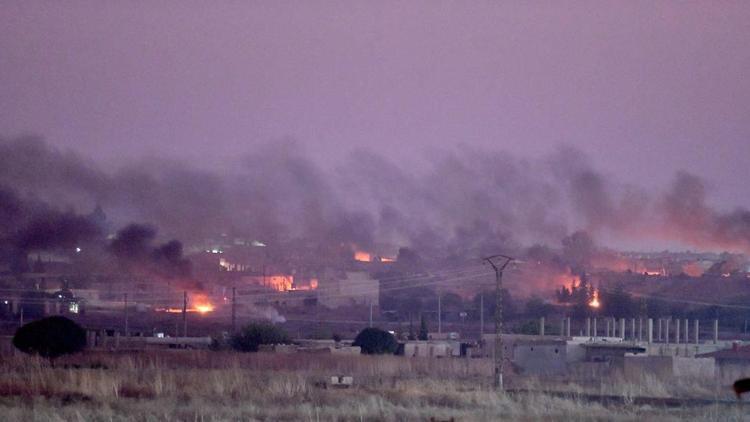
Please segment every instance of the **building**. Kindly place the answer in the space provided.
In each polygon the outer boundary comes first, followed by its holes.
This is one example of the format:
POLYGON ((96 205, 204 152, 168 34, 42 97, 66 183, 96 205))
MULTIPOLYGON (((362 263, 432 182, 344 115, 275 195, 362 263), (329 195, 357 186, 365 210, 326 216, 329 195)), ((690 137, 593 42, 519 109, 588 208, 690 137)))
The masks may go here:
POLYGON ((371 277, 367 272, 337 271, 327 270, 324 275, 320 279, 317 291, 318 303, 329 308, 336 308, 350 306, 379 306, 379 301, 380 289, 378 280, 371 277))
POLYGON ((399 354, 402 354, 406 357, 457 357, 461 356, 461 342, 450 340, 411 340, 403 343, 399 348, 399 354))

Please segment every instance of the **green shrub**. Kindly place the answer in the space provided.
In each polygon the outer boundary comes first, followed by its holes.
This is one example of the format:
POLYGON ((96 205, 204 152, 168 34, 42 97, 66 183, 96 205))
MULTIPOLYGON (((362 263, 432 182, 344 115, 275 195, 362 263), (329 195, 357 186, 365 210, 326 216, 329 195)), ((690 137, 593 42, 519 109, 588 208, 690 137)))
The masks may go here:
POLYGON ((282 329, 274 325, 261 323, 246 325, 240 332, 232 337, 230 341, 231 346, 236 350, 244 352, 257 352, 260 345, 273 344, 289 344, 290 340, 286 332, 282 329))
POLYGON ((394 354, 399 346, 394 336, 388 332, 378 328, 364 328, 356 337, 353 343, 353 346, 359 346, 364 354, 394 354))
POLYGON ((86 345, 86 331, 72 320, 61 316, 53 316, 28 323, 17 330, 13 338, 13 345, 21 351, 30 354, 37 354, 51 360, 63 355, 76 353, 82 351, 86 345))

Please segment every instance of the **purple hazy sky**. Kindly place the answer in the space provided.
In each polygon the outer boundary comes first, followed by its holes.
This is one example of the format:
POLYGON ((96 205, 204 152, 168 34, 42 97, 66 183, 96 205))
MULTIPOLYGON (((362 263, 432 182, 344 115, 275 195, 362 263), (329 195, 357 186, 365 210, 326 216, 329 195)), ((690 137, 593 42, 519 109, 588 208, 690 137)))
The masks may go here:
POLYGON ((704 176, 717 191, 712 199, 727 206, 750 205, 750 38, 750 2, 621 1, 391 2, 310 1, 290 2, 3 2, 0 14, 0 136, 9 137, 24 133, 40 134, 55 146, 77 149, 96 159, 111 162, 158 153, 213 166, 271 139, 294 137, 324 160, 363 145, 405 162, 426 148, 462 144, 499 148, 528 158, 549 153, 561 144, 573 145, 588 153, 602 171, 638 185, 665 185, 678 168, 704 176))

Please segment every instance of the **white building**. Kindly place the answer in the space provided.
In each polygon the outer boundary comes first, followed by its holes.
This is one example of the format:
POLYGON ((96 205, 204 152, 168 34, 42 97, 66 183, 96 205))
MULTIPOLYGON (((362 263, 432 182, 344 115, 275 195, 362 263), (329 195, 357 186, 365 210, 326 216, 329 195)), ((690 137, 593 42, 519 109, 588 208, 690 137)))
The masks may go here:
POLYGON ((327 271, 321 279, 317 290, 319 303, 330 308, 335 308, 349 306, 367 306, 371 305, 375 306, 379 306, 379 281, 373 278, 366 272, 345 272, 327 271))

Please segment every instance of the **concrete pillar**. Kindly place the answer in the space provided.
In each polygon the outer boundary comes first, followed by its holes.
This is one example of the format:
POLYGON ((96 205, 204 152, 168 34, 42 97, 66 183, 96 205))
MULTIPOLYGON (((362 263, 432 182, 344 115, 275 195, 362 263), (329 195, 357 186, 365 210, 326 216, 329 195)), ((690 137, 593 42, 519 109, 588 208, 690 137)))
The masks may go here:
POLYGON ((638 341, 641 342, 643 341, 643 319, 642 317, 638 319, 638 341))
POLYGON ((699 320, 695 319, 697 320, 694 320, 694 340, 695 344, 699 344, 699 320))
POLYGON ((610 332, 610 318, 606 318, 605 321, 605 337, 610 337, 611 333, 610 332))
POLYGON ((657 321, 657 341, 660 342, 662 341, 662 320, 660 317, 657 321))
POLYGON ((648 318, 647 323, 647 341, 650 345, 653 341, 653 320, 652 318, 648 318))
POLYGON ((589 317, 587 318, 586 319, 586 325, 585 329, 586 329, 585 333, 586 337, 590 338, 592 337, 591 328, 591 318, 589 317))
POLYGON ((566 323, 566 337, 571 337, 571 319, 570 317, 566 317, 565 319, 566 323))
POLYGON ((544 317, 540 317, 539 326, 539 334, 540 336, 544 336, 545 334, 545 319, 544 317))
POLYGON ((625 318, 621 318, 620 321, 620 325, 619 334, 621 339, 624 340, 625 340, 625 325, 626 321, 625 318))
POLYGON ((565 318, 563 317, 560 322, 560 336, 563 337, 565 336, 565 318))
POLYGON ((668 318, 664 320, 664 327, 665 337, 664 339, 666 344, 670 344, 670 330, 671 320, 672 319, 668 318))
POLYGON ((618 337, 618 328, 617 319, 613 317, 612 320, 612 337, 618 337))
POLYGON ((689 342, 689 321, 688 319, 684 319, 684 341, 687 345, 689 342))
POLYGON ((635 318, 631 318, 631 339, 635 342, 637 338, 636 335, 636 322, 635 318))
POLYGON ((675 320, 675 344, 679 345, 680 343, 680 334, 681 328, 680 324, 681 322, 679 318, 675 320))
POLYGON ((598 335, 597 324, 597 317, 593 318, 593 339, 596 341, 598 335))
POLYGON ((714 319, 713 324, 713 343, 716 344, 718 343, 718 323, 719 323, 718 319, 714 319))

